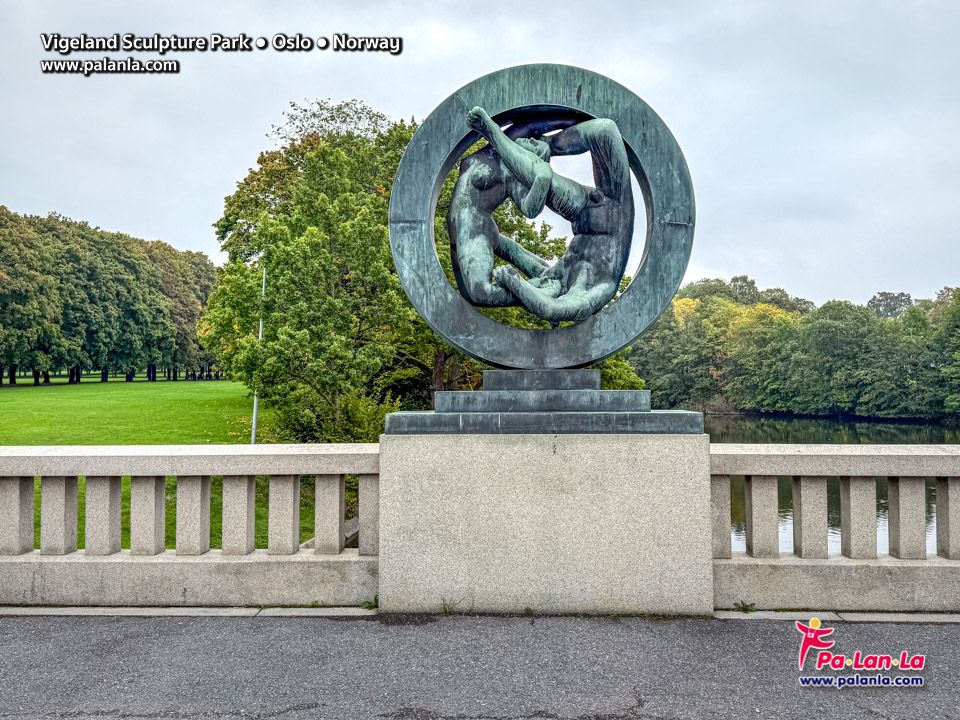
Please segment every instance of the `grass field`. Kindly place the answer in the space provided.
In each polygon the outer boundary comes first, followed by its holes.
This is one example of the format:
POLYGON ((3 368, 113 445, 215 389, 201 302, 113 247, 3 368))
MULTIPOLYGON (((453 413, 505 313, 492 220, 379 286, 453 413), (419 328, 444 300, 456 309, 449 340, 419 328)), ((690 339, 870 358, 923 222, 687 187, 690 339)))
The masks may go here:
MULTIPOLYGON (((75 385, 58 384, 37 387, 25 382, 16 386, 0 385, 0 445, 79 445, 249 443, 252 400, 243 385, 226 381, 122 382, 100 383, 98 374, 96 380, 75 385)), ((257 477, 256 547, 267 547, 268 478, 257 477)), ((303 478, 301 492, 301 542, 313 536, 314 498, 312 478, 303 478)), ((211 482, 211 547, 220 548, 222 508, 222 479, 214 476, 211 482)), ((173 548, 175 543, 176 481, 168 477, 166 491, 166 528, 167 548, 173 548)), ((122 547, 129 548, 129 478, 122 478, 122 547)), ((85 484, 82 476, 79 481, 78 514, 78 545, 84 546, 85 484)), ((39 548, 40 504, 40 481, 38 477, 35 481, 35 545, 39 548)), ((269 427, 271 411, 261 406, 259 427, 269 427)), ((356 497, 355 480, 351 478, 348 501, 353 505, 356 497)))
MULTIPOLYGON (((228 381, 193 381, 123 382, 121 377, 119 382, 84 382, 78 385, 57 384, 46 386, 24 384, 0 386, 0 445, 100 445, 238 443, 249 442, 252 401, 246 386, 228 381)), ((262 407, 259 423, 262 427, 270 422, 270 410, 262 407)))

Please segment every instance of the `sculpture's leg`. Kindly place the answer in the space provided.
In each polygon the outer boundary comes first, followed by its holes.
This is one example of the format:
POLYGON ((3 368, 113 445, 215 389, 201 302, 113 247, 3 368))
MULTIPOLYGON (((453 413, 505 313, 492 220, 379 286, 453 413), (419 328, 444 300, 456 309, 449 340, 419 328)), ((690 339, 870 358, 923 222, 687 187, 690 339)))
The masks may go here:
POLYGON ((515 241, 508 237, 501 235, 496 254, 503 259, 512 264, 529 277, 539 276, 543 272, 551 267, 550 263, 537 255, 527 250, 515 241))
POLYGON ((617 197, 630 188, 630 171, 629 160, 623 140, 618 128, 612 120, 600 118, 583 122, 564 130, 548 138, 552 153, 558 155, 571 155, 589 152, 591 156, 596 187, 608 197, 617 197))
POLYGON ((477 305, 501 307, 517 305, 518 301, 509 290, 493 282, 494 256, 486 237, 468 238, 460 237, 457 248, 460 271, 469 300, 477 305))
POLYGON ((556 297, 535 287, 518 275, 514 269, 508 266, 501 266, 496 269, 495 276, 499 283, 510 290, 525 308, 533 314, 555 325, 565 321, 580 321, 586 319, 600 309, 617 289, 609 283, 602 283, 588 289, 576 287, 560 297, 556 297))

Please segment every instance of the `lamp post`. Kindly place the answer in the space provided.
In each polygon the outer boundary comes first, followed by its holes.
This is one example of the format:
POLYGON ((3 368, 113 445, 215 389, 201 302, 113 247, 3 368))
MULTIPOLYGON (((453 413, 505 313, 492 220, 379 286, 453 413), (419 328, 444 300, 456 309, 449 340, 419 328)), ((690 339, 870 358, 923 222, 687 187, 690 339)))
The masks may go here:
MULTIPOLYGON (((264 263, 262 277, 261 302, 261 310, 259 322, 258 340, 262 342, 264 325, 263 314, 263 305, 265 298, 266 268, 265 258, 263 258, 264 263)), ((255 390, 254 398, 251 439, 251 444, 256 444, 256 438, 258 414, 259 402, 258 394, 255 390)))

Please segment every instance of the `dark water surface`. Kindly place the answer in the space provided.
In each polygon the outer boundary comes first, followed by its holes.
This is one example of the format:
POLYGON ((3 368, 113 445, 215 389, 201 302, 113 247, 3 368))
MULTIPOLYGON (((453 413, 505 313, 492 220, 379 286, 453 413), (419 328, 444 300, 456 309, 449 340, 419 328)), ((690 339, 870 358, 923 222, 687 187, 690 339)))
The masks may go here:
MULTIPOLYGON (((705 428, 713 443, 787 443, 810 444, 827 443, 850 444, 960 444, 960 427, 936 423, 870 422, 858 420, 719 416, 706 415, 705 428)), ((744 478, 734 476, 731 482, 731 534, 734 552, 745 552, 744 478)), ((781 477, 779 483, 779 531, 781 552, 793 553, 792 503, 792 478, 781 477)), ((828 483, 828 543, 830 553, 840 553, 840 484, 838 478, 829 478, 828 483)), ((877 485, 877 531, 878 553, 888 553, 887 514, 887 478, 879 478, 877 485)), ((926 489, 927 547, 928 554, 936 554, 935 482, 928 477, 926 489)))

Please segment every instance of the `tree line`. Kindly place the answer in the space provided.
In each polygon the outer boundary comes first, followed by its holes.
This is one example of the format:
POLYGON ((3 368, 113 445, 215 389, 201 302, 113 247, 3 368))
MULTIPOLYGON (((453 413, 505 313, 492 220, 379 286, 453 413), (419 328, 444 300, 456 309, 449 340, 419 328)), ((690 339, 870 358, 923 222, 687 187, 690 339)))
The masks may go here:
POLYGON ((196 326, 203 308, 216 283, 216 269, 204 253, 176 250, 165 242, 141 240, 121 233, 109 232, 54 214, 44 217, 19 215, 0 205, 0 371, 5 368, 8 382, 13 384, 24 369, 32 374, 34 384, 50 383, 50 372, 67 371, 70 384, 80 382, 82 371, 99 370, 105 382, 111 372, 124 374, 128 381, 145 368, 148 380, 155 381, 161 368, 169 379, 178 379, 181 372, 209 373, 213 357, 198 342, 196 326))
POLYGON ((686 407, 718 411, 775 412, 815 416, 845 415, 880 418, 956 419, 960 414, 960 290, 945 286, 934 298, 915 301, 908 293, 879 292, 864 306, 844 301, 830 301, 818 307, 781 289, 759 290, 753 280, 743 275, 730 280, 708 279, 684 286, 667 311, 635 345, 629 363, 646 379, 655 406, 666 408, 686 407))

